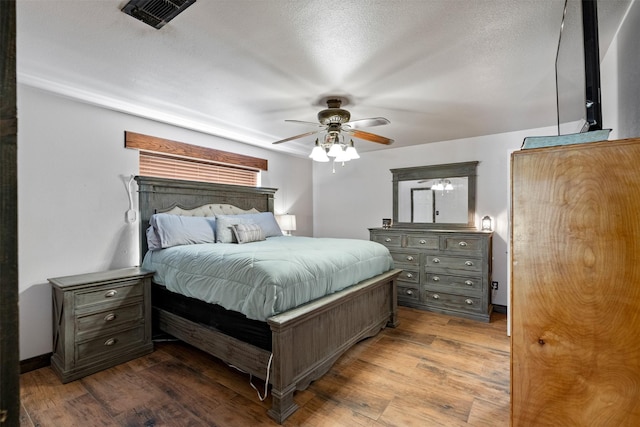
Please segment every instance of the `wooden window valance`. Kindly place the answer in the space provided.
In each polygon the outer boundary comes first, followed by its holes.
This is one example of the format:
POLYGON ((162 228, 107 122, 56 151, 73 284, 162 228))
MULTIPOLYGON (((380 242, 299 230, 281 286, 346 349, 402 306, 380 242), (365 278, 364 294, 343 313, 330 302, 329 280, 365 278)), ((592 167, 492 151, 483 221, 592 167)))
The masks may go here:
POLYGON ((268 160, 209 148, 170 140, 137 133, 125 131, 125 147, 155 153, 161 153, 174 156, 207 161, 224 165, 230 165, 235 167, 256 170, 268 170, 268 160))

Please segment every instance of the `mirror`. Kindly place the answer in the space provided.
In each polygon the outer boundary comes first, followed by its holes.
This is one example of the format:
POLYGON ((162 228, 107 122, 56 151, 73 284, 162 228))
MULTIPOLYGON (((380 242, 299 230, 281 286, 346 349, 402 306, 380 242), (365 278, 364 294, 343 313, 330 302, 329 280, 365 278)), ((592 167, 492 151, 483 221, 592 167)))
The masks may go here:
POLYGON ((476 170, 478 162, 471 162, 415 167, 396 169, 391 169, 393 176, 393 224, 397 226, 406 226, 445 229, 449 228, 458 229, 475 228, 475 212, 476 170))

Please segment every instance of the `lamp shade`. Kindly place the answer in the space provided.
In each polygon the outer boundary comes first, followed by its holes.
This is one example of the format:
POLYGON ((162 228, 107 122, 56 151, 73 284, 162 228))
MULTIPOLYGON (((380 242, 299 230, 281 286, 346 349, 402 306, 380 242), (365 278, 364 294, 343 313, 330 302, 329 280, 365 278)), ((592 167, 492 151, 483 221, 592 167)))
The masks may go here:
POLYGON ((283 231, 287 234, 291 234, 291 231, 296 231, 296 219, 295 215, 291 214, 284 214, 276 216, 277 221, 282 231, 283 231))

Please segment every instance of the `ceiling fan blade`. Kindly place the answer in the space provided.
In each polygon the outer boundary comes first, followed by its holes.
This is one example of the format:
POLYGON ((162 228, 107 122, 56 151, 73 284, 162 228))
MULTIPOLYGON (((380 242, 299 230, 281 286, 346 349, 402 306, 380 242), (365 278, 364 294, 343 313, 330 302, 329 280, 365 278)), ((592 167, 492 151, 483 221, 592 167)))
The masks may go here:
POLYGON ((315 134, 320 132, 322 130, 318 130, 314 131, 308 132, 294 136, 284 139, 274 142, 273 143, 273 144, 277 144, 293 140, 301 138, 315 134))
POLYGON ((375 118, 369 118, 356 120, 348 122, 343 124, 343 126, 348 126, 352 129, 358 129, 366 127, 370 127, 390 124, 390 121, 388 119, 381 117, 377 117, 375 118))
POLYGON ((394 142, 394 140, 382 136, 367 132, 355 129, 343 129, 344 132, 348 133, 354 137, 357 138, 369 141, 388 145, 394 142))
POLYGON ((325 126, 317 122, 313 122, 297 120, 293 120, 287 119, 289 120, 285 120, 285 122, 297 123, 300 124, 311 125, 320 127, 325 126))

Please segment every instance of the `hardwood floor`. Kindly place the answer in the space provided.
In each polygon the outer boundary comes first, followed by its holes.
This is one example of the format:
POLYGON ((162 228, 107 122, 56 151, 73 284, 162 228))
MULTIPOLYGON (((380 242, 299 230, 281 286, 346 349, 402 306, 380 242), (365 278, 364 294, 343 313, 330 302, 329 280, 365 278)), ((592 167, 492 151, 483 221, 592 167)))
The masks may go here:
MULTIPOLYGON (((304 391, 296 392, 295 401, 301 407, 282 425, 292 426, 509 426, 509 339, 506 334, 506 315, 493 313, 491 323, 483 323, 401 307, 399 312, 400 326, 394 329, 387 328, 376 336, 358 344, 339 359, 330 371, 304 391)), ((278 426, 265 414, 271 403, 270 396, 262 403, 249 384, 248 376, 181 342, 156 343, 154 353, 67 384, 62 385, 50 368, 43 368, 21 375, 21 426, 82 426, 278 426)), ((264 393, 264 383, 254 379, 254 384, 264 393)))

